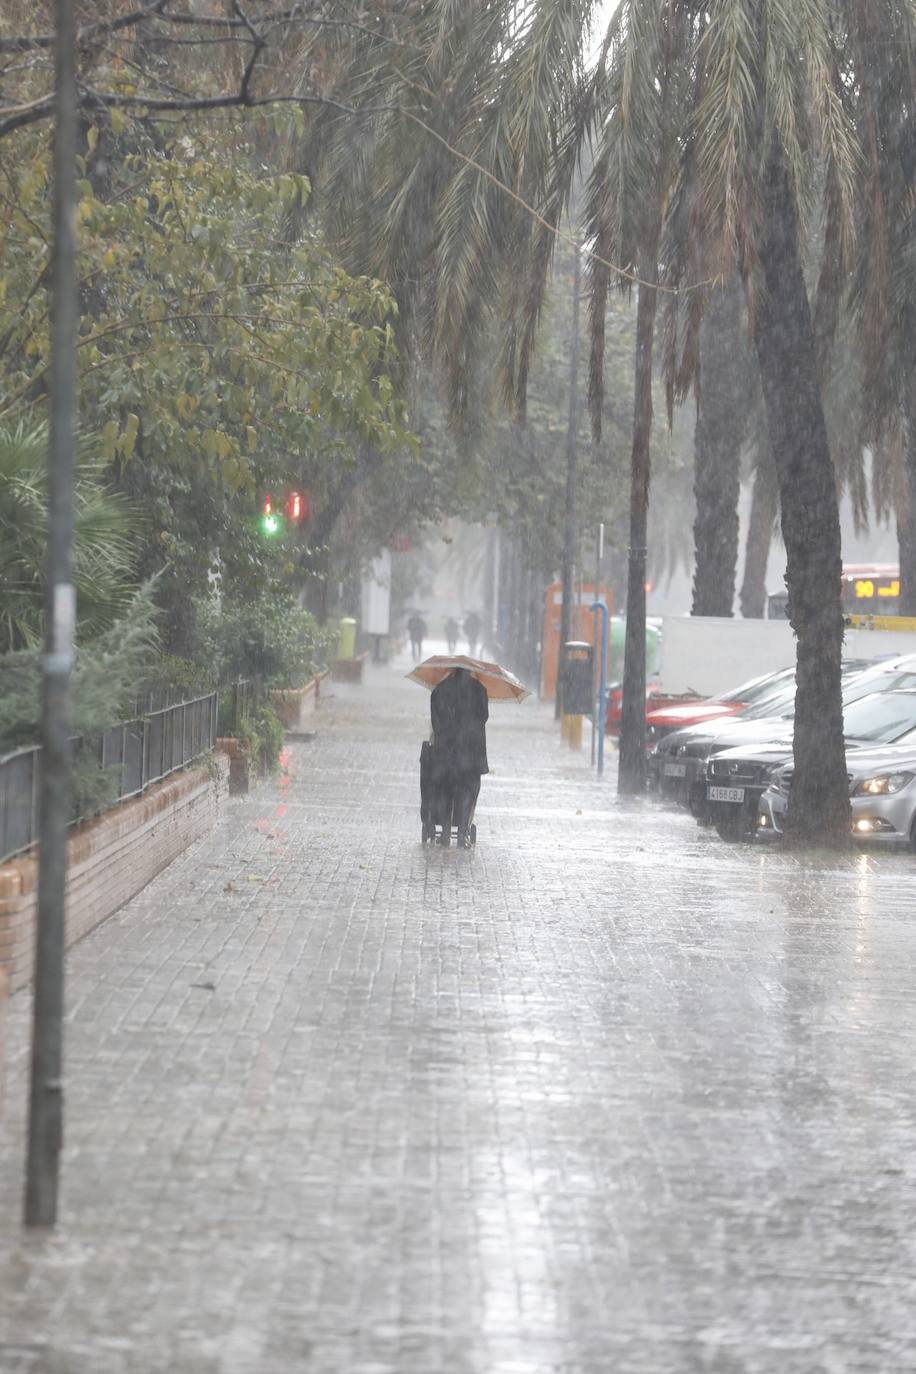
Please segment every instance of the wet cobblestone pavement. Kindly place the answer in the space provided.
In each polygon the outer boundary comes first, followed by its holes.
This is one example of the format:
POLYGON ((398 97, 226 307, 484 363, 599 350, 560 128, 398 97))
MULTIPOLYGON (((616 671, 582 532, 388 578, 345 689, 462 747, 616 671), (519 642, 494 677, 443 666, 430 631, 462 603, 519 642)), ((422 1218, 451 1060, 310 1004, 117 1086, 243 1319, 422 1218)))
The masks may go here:
POLYGON ((429 698, 380 669, 362 689, 343 690, 317 714, 318 740, 291 744, 280 780, 229 806, 220 827, 72 952, 68 960, 67 1115, 61 1226, 53 1238, 24 1237, 19 1228, 29 998, 19 995, 8 1009, 7 1117, 0 1140, 0 1368, 3 1374, 826 1374, 887 1374, 916 1369, 916 869, 910 855, 817 860, 726 846, 679 815, 614 803, 613 779, 595 784, 586 760, 561 749, 549 714, 538 705, 493 708, 476 852, 424 850, 418 841, 417 756, 429 698))

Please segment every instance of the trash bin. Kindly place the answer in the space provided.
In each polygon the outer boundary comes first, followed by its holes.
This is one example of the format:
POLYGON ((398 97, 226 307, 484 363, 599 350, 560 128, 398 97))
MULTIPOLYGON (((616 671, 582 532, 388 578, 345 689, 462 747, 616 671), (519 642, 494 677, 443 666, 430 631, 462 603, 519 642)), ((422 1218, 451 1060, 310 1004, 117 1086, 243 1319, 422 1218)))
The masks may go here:
POLYGON ((568 641, 562 646, 560 669, 561 693, 561 707, 563 715, 578 715, 591 716, 594 708, 594 650, 592 645, 583 641, 568 641))
POLYGON ((337 657, 339 659, 348 659, 354 657, 355 653, 356 634, 357 622, 353 617, 343 617, 340 623, 337 657))

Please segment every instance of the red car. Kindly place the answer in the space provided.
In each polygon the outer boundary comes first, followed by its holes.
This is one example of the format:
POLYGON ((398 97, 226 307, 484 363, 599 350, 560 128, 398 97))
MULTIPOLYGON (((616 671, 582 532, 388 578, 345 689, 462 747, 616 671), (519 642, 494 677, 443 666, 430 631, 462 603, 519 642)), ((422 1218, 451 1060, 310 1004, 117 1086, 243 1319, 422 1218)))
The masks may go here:
MULTIPOLYGON (((615 682, 608 685, 606 699, 606 722, 605 727, 606 735, 615 735, 619 734, 622 706, 623 689, 621 682, 615 682)), ((684 697, 672 698, 665 695, 657 683, 648 683, 646 689, 647 717, 650 710, 665 700, 675 700, 682 701, 684 697)))
MULTIPOLYGON (((647 684, 646 695, 647 707, 646 722, 653 744, 663 735, 682 727, 738 713, 753 703, 762 700, 790 682, 794 677, 794 667, 774 672, 752 679, 733 690, 713 698, 704 698, 694 694, 669 695, 664 693, 657 683, 647 684)), ((606 719, 606 734, 619 735, 622 702, 622 684, 614 683, 608 691, 606 719)))

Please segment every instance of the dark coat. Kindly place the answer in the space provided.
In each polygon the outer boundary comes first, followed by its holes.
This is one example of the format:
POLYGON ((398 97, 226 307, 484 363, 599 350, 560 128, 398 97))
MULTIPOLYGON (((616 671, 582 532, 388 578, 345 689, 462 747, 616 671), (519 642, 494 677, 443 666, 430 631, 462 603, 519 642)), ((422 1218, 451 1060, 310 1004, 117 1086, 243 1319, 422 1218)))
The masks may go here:
POLYGON ((433 691, 431 698, 431 719, 436 750, 449 770, 456 774, 484 774, 489 772, 486 749, 486 722, 488 718, 488 700, 485 688, 465 670, 452 671, 433 691))

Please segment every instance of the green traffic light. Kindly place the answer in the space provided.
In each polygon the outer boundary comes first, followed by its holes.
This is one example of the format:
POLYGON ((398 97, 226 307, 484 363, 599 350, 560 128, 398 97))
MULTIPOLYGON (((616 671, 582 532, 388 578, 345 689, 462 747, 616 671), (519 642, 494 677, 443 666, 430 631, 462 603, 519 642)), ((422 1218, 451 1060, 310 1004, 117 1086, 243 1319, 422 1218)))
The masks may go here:
POLYGON ((265 533, 271 535, 277 533, 280 528, 280 522, 278 517, 273 514, 265 514, 262 519, 262 527, 265 533))

